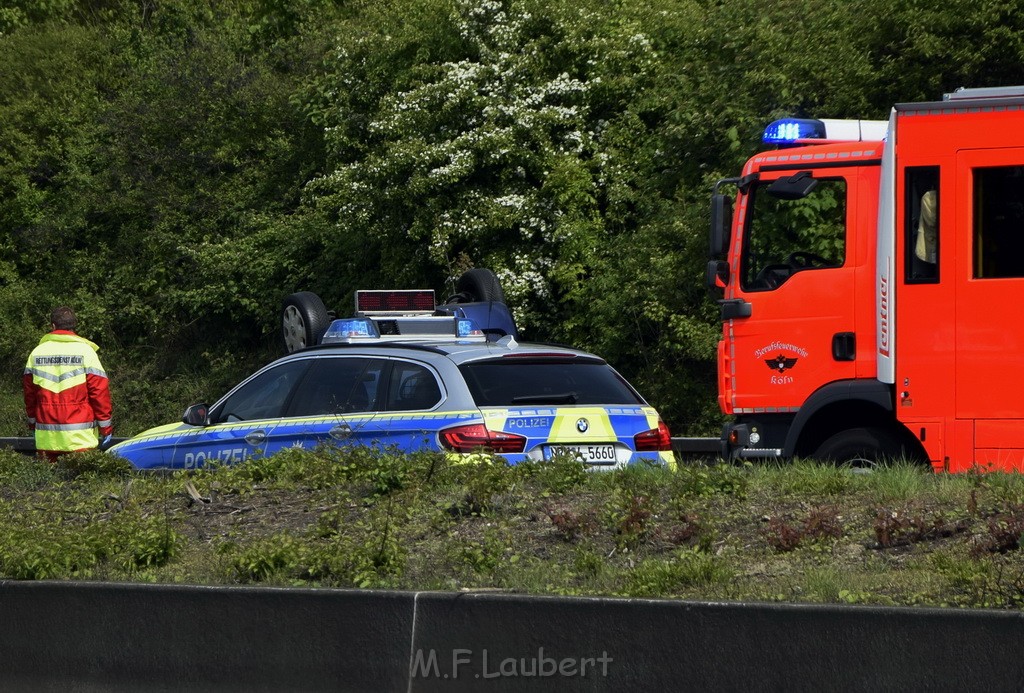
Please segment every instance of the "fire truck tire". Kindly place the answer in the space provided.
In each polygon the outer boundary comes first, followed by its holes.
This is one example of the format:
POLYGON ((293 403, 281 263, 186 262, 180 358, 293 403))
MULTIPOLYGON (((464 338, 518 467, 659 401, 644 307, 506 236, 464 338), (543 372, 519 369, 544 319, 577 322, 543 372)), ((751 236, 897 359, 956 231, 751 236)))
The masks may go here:
POLYGON ((839 464, 849 464, 856 467, 870 467, 884 458, 895 459, 909 456, 910 452, 897 435, 884 428, 872 427, 850 429, 840 432, 827 439, 817 448, 812 457, 822 461, 829 461, 839 464))
POLYGON ((492 302, 505 303, 505 298, 499 281, 493 271, 483 268, 475 268, 467 271, 460 276, 456 284, 456 296, 461 300, 457 302, 492 302))
POLYGON ((282 310, 282 331, 283 343, 287 354, 304 347, 317 344, 329 326, 330 318, 324 303, 315 293, 305 291, 292 294, 284 299, 282 310))

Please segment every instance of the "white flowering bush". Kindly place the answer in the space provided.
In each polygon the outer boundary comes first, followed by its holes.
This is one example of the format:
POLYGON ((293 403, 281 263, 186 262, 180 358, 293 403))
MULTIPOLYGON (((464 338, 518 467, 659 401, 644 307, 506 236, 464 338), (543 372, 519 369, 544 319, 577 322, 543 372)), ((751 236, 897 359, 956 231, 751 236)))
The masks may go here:
POLYGON ((609 186, 621 166, 602 138, 610 122, 644 83, 655 57, 644 35, 625 23, 613 23, 584 9, 573 10, 520 0, 457 0, 443 20, 453 37, 449 45, 434 48, 437 59, 400 65, 415 44, 423 54, 422 37, 376 33, 363 36, 334 52, 329 77, 316 86, 321 96, 317 112, 336 157, 333 169, 308 185, 309 198, 334 217, 333 235, 364 237, 381 252, 380 272, 394 279, 419 280, 416 273, 451 281, 469 265, 495 269, 519 323, 526 329, 558 325, 556 301, 570 294, 586 276, 604 242, 609 186), (372 100, 368 113, 356 111, 372 100))

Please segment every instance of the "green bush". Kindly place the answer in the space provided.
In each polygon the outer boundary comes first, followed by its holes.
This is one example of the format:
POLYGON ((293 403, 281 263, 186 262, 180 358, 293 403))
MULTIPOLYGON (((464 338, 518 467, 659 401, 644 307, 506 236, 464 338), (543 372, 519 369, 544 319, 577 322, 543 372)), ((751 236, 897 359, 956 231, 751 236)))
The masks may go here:
POLYGON ((278 576, 290 576, 303 573, 308 551, 307 546, 297 538, 287 533, 282 533, 236 550, 230 560, 230 568, 235 579, 242 582, 262 582, 278 576))
POLYGON ((541 489, 543 493, 563 494, 583 486, 588 480, 590 472, 585 464, 575 455, 568 453, 559 453, 546 460, 535 462, 531 461, 523 462, 517 465, 517 471, 526 478, 535 480, 541 489))
POLYGON ((724 561, 699 549, 680 549, 668 560, 657 558, 646 559, 638 564, 629 574, 625 590, 626 595, 636 597, 650 597, 672 595, 684 588, 698 586, 722 586, 732 579, 734 572, 724 561))
POLYGON ((34 456, 30 456, 12 451, 0 451, 0 488, 10 492, 20 492, 42 488, 52 483, 57 477, 53 465, 34 456))

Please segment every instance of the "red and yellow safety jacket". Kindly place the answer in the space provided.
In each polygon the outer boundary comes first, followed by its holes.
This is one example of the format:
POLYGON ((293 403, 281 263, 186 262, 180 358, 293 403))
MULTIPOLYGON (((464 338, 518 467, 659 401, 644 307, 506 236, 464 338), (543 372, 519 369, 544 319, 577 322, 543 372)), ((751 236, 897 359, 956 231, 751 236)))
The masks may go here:
POLYGON ((24 401, 30 425, 34 430, 37 451, 63 452, 90 449, 98 446, 97 427, 101 436, 112 435, 112 410, 108 379, 97 354, 98 346, 71 331, 55 330, 42 338, 39 344, 28 357, 23 378, 24 401))

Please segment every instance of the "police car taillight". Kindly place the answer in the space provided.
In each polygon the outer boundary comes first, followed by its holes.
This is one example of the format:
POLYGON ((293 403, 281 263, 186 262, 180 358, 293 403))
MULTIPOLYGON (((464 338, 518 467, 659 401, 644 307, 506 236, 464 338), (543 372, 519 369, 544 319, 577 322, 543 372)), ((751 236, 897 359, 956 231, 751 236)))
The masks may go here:
POLYGON ((481 424, 469 424, 450 428, 440 431, 439 436, 441 444, 447 449, 461 453, 469 453, 478 451, 482 449, 492 451, 496 453, 520 453, 524 451, 526 443, 526 438, 515 434, 491 431, 481 424))
POLYGON ((634 436, 634 446, 637 451, 670 451, 672 447, 670 431, 664 422, 659 421, 658 428, 639 433, 634 436))
POLYGON ((349 343, 356 341, 379 339, 380 335, 378 330, 373 321, 367 318, 334 319, 321 340, 322 343, 335 343, 344 342, 349 343))
POLYGON ((356 313, 362 315, 392 315, 429 314, 436 310, 435 294, 433 290, 358 290, 355 295, 356 313))

